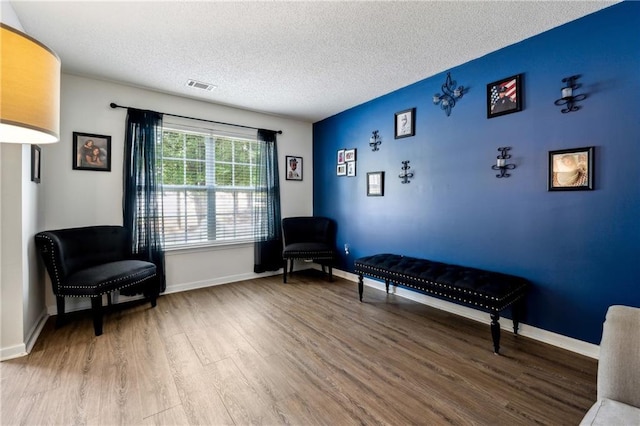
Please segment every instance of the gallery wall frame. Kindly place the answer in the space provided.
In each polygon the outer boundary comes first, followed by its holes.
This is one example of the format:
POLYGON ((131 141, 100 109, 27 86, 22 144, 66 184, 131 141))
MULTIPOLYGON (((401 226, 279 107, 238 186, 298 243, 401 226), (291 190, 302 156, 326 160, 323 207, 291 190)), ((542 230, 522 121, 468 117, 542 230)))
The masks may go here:
POLYGON ((549 151, 548 182, 548 191, 569 191, 594 190, 594 178, 595 174, 594 165, 595 147, 587 147, 549 151))
POLYGON ((523 74, 518 74, 487 84, 487 118, 492 118, 521 111, 523 103, 523 74))
POLYGON ((367 196, 384 196, 384 171, 378 171, 374 172, 367 172, 367 196))
POLYGON ((303 158, 296 156, 286 156, 286 180, 303 181, 303 158))
POLYGON ((416 108, 410 108, 405 110, 397 112, 394 117, 395 139, 397 139, 414 136, 415 134, 415 120, 416 108))
POLYGON ((31 145, 31 180, 37 184, 41 182, 41 150, 40 146, 36 145, 31 145))
POLYGON ((102 171, 111 172, 111 159, 112 155, 111 148, 111 136, 77 132, 73 132, 73 144, 72 153, 73 169, 76 170, 102 171))

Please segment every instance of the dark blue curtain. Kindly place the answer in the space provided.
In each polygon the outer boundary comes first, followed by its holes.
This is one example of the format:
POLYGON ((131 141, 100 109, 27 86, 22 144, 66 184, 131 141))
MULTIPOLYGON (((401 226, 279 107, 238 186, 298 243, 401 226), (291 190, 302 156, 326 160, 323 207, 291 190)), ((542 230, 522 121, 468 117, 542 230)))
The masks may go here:
POLYGON ((257 138, 260 149, 260 163, 254 206, 254 234, 256 238, 254 253, 254 272, 259 273, 269 271, 276 271, 283 266, 282 253, 281 213, 280 200, 280 191, 276 141, 276 133, 272 131, 259 129, 257 133, 257 138))
POLYGON ((160 181, 162 170, 161 164, 162 146, 162 114, 156 112, 129 108, 127 116, 126 129, 124 163, 123 220, 124 226, 130 230, 132 237, 132 252, 140 258, 154 263, 157 268, 157 288, 144 290, 160 293, 166 289, 163 231, 162 186, 160 181))

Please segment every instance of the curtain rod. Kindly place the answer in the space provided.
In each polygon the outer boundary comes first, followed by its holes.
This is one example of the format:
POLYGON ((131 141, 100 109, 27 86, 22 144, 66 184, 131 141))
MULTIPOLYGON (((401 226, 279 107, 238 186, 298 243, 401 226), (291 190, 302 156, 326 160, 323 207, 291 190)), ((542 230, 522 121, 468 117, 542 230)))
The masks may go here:
MULTIPOLYGON (((219 124, 232 126, 251 129, 260 130, 260 129, 255 127, 242 125, 223 122, 191 117, 167 113, 164 113, 153 111, 154 112, 169 116, 189 119, 207 122, 219 124)), ((110 107, 114 109, 117 108, 132 108, 134 107, 129 107, 118 105, 115 103, 110 103, 110 107)), ((273 131, 274 133, 281 134, 283 133, 282 130, 275 131, 267 129, 263 129, 266 130, 273 131)))

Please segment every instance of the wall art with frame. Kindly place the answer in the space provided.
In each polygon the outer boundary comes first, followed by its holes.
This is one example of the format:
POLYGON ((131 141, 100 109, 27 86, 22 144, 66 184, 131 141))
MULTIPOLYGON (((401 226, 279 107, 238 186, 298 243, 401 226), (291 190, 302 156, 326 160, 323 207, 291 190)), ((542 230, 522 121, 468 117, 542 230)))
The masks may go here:
POLYGON ((487 84, 487 118, 491 118, 521 111, 522 107, 523 79, 521 74, 509 77, 487 84))
POLYGON ((594 147, 584 147, 582 148, 566 149, 553 151, 549 151, 549 160, 548 191, 561 191, 594 190, 594 147))
POLYGON ((286 156, 286 180, 290 180, 303 181, 303 158, 295 156, 286 156))
POLYGON ((411 108, 395 113, 394 127, 395 125, 395 139, 410 137, 415 135, 415 118, 416 108, 411 108))
POLYGON ((73 132, 73 170, 80 170, 103 171, 107 172, 111 171, 111 136, 92 134, 87 133, 73 132))
POLYGON ((41 148, 37 145, 31 145, 31 181, 37 183, 41 183, 41 148))
POLYGON ((367 172, 367 196, 384 196, 384 171, 378 171, 376 172, 367 172))

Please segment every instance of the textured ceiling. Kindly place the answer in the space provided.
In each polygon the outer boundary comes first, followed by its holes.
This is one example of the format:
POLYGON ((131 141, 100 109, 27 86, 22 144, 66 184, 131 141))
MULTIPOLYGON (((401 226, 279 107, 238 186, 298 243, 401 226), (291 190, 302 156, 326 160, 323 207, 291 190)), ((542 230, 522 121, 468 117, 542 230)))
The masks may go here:
POLYGON ((216 2, 44 1, 12 1, 12 5, 25 31, 57 52, 62 61, 63 72, 118 82, 186 97, 314 122, 524 39, 613 4, 618 1, 534 1, 308 2, 216 2), (186 87, 188 78, 213 84, 218 88, 209 92, 186 87))

